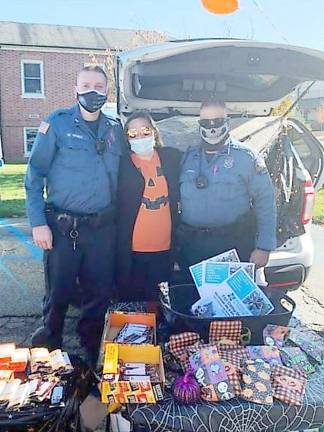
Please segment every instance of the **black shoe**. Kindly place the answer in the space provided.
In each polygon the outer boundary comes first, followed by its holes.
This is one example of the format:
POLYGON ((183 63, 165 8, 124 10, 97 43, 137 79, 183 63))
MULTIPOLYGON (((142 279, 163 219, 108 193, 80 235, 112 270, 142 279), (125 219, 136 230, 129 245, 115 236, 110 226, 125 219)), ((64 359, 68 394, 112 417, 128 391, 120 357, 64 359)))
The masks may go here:
POLYGON ((51 351, 56 349, 60 349, 62 345, 62 336, 60 335, 56 335, 50 332, 47 328, 43 327, 39 327, 33 334, 31 339, 32 347, 45 347, 49 349, 51 351))

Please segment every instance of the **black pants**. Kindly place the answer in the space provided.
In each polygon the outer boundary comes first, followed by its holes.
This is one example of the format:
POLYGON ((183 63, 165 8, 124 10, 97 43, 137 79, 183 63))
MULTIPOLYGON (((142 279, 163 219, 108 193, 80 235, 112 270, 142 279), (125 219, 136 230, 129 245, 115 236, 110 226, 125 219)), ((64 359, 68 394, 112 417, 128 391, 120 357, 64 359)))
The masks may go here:
POLYGON ((68 233, 64 235, 60 233, 55 225, 51 225, 53 236, 53 249, 44 253, 45 286, 46 290, 43 305, 43 314, 44 326, 59 340, 62 336, 65 316, 69 305, 75 295, 77 277, 79 279, 81 290, 81 297, 80 301, 81 313, 78 329, 81 345, 90 351, 97 350, 100 344, 106 310, 113 293, 113 274, 115 243, 115 228, 112 222, 96 229, 86 222, 78 227, 79 235, 76 245, 76 249, 73 248, 73 242, 68 233))
POLYGON ((158 284, 161 282, 170 280, 171 272, 171 268, 170 251, 163 251, 161 252, 132 252, 132 259, 131 282, 126 292, 123 293, 123 300, 128 301, 157 301, 159 297, 159 291, 158 284))
POLYGON ((231 249, 236 249, 238 253, 240 260, 244 262, 249 262, 250 256, 255 247, 256 223, 252 213, 241 218, 233 224, 217 229, 199 229, 185 225, 179 226, 178 245, 178 256, 177 260, 179 264, 181 272, 179 280, 182 283, 192 283, 192 278, 188 269, 192 265, 209 258, 222 253, 231 249))

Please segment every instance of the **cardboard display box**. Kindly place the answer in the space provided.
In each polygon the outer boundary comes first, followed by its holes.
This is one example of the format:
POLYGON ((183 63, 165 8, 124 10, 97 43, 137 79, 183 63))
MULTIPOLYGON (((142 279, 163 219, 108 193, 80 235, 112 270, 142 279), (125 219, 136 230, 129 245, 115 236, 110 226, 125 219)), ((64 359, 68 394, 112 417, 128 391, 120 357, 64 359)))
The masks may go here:
POLYGON ((159 346, 147 345, 138 345, 114 344, 108 343, 106 346, 104 368, 105 372, 101 382, 101 388, 102 402, 107 403, 153 403, 163 400, 163 394, 165 382, 165 377, 161 350, 159 346), (118 360, 120 360, 125 363, 142 363, 158 365, 159 381, 155 382, 147 381, 131 381, 120 381, 118 373, 118 360))
POLYGON ((104 344, 109 342, 113 342, 116 337, 125 324, 143 324, 149 327, 153 327, 153 345, 157 344, 156 343, 156 318, 155 314, 149 313, 125 312, 112 312, 106 316, 106 321, 103 338, 104 344))
POLYGON ((124 325, 128 323, 139 324, 143 324, 153 328, 153 345, 156 345, 156 317, 154 313, 123 312, 115 311, 116 312, 111 312, 106 315, 105 322, 102 338, 100 351, 98 359, 97 369, 99 370, 103 362, 106 344, 113 342, 117 335, 124 325))

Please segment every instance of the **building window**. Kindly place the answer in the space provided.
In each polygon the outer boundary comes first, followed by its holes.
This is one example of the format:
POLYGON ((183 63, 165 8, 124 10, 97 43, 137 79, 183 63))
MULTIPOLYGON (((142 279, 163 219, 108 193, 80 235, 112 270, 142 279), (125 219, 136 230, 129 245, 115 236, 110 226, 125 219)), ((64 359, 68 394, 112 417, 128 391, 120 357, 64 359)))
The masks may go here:
POLYGON ((24 130, 24 153, 25 157, 29 157, 38 131, 38 128, 30 127, 25 127, 24 130))
POLYGON ((29 98, 44 98, 44 84, 43 65, 43 61, 27 60, 23 60, 21 63, 21 69, 22 91, 22 96, 29 98))

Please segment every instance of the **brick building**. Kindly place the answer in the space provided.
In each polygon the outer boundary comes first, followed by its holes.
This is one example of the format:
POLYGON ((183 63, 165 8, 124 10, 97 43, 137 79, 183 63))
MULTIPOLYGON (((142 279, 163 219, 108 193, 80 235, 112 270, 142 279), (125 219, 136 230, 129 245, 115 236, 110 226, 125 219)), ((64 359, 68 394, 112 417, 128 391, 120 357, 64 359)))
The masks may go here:
POLYGON ((0 22, 0 126, 3 155, 6 162, 24 162, 28 157, 40 122, 50 112, 60 107, 70 107, 75 101, 73 92, 76 74, 84 65, 94 63, 101 65, 107 64, 107 50, 122 50, 144 42, 145 35, 132 30, 124 30, 36 24, 26 24, 10 22, 0 22))

